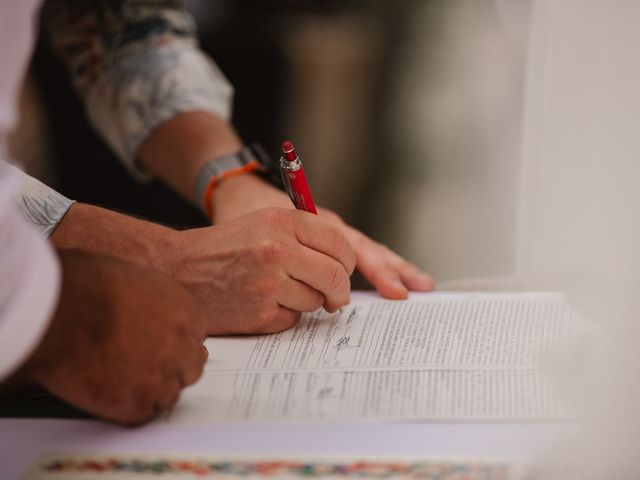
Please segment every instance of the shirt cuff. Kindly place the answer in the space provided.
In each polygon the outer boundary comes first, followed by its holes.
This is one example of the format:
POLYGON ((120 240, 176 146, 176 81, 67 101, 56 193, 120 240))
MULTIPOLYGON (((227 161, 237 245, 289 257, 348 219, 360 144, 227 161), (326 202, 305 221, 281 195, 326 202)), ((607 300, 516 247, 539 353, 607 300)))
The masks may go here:
MULTIPOLYGON (((10 200, 8 205, 0 198, 0 222, 2 229, 0 236, 0 269, 3 277, 0 295, 0 381, 8 376, 26 361, 44 337, 56 307, 60 285, 60 270, 57 258, 47 241, 22 219, 10 200)), ((0 183, 7 181, 6 176, 0 183)))
POLYGON ((39 231, 48 236, 53 232, 69 209, 76 202, 71 200, 34 178, 28 175, 15 167, 11 166, 10 167, 18 178, 18 187, 14 194, 15 201, 27 222, 35 226, 39 231))
POLYGON ((162 45, 157 45, 121 59, 103 73, 88 93, 85 103, 89 117, 96 128, 122 161, 131 174, 140 181, 148 180, 151 175, 136 164, 138 150, 142 143, 158 126, 181 113, 192 111, 202 111, 209 112, 226 119, 230 117, 233 89, 213 61, 194 46, 192 41, 173 41, 162 45))

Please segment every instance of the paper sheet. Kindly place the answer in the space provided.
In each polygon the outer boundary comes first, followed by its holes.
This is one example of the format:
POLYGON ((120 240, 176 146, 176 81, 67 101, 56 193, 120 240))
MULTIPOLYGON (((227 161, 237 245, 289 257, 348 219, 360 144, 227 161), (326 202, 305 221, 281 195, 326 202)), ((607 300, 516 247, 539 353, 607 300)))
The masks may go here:
POLYGON ((408 301, 387 301, 368 296, 355 296, 351 304, 332 315, 322 311, 306 315, 296 327, 282 333, 264 336, 209 339, 206 344, 211 356, 203 379, 187 393, 172 417, 173 421, 258 421, 262 420, 381 419, 548 419, 562 416, 562 410, 547 387, 538 365, 547 349, 566 338, 571 328, 571 311, 563 295, 553 293, 431 293, 412 296, 408 301))

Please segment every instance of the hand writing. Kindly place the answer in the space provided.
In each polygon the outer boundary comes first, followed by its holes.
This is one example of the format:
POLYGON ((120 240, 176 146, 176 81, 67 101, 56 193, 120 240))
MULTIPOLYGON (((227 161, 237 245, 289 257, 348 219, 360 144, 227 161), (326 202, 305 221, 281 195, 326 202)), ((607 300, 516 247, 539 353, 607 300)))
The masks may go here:
POLYGON ((340 228, 328 220, 305 212, 289 209, 267 208, 216 226, 174 233, 165 268, 172 276, 187 285, 201 301, 209 317, 208 334, 272 333, 289 328, 297 322, 301 312, 313 311, 323 306, 327 311, 334 311, 349 301, 350 277, 355 267, 355 253, 340 228))
MULTIPOLYGON (((346 224, 334 213, 326 209, 320 209, 319 213, 337 226, 348 239, 356 253, 356 264, 358 269, 383 297, 393 299, 402 299, 407 297, 409 290, 420 291, 431 291, 435 286, 431 277, 386 247, 346 224)), ((244 175, 224 181, 215 195, 213 205, 214 219, 216 223, 224 223, 259 209, 272 206, 289 209, 293 207, 287 195, 253 175, 244 175)))

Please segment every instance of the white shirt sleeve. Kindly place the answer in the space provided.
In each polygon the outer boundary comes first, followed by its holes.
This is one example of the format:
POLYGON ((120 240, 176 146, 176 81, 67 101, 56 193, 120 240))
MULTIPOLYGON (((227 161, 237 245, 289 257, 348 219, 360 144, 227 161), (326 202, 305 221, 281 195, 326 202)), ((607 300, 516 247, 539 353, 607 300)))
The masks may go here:
POLYGON ((24 218, 39 231, 46 235, 51 235, 75 201, 71 200, 34 178, 15 167, 9 166, 8 168, 12 170, 14 175, 18 180, 17 187, 14 191, 14 198, 24 218))
POLYGON ((11 167, 0 159, 0 353, 0 381, 12 373, 27 359, 43 338, 56 307, 60 284, 60 269, 55 253, 44 237, 31 225, 27 223, 19 212, 14 200, 14 196, 20 180, 11 167))

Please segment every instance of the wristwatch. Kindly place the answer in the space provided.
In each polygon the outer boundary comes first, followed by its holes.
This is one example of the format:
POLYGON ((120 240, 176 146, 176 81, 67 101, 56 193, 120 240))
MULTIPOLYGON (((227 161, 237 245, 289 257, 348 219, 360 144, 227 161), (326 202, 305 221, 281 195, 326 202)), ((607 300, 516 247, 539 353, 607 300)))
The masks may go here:
POLYGON ((282 180, 279 169, 261 145, 256 143, 245 146, 236 152, 223 155, 206 162, 200 169, 196 178, 196 198, 202 202, 203 209, 210 220, 212 217, 211 200, 214 189, 225 179, 245 173, 253 173, 257 174, 278 188, 283 189, 282 180))

